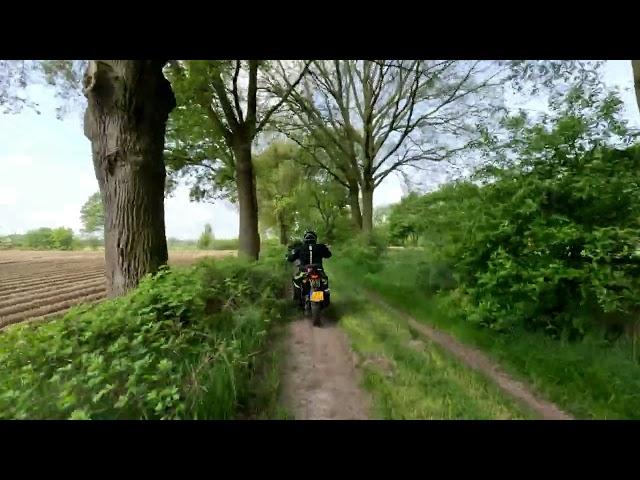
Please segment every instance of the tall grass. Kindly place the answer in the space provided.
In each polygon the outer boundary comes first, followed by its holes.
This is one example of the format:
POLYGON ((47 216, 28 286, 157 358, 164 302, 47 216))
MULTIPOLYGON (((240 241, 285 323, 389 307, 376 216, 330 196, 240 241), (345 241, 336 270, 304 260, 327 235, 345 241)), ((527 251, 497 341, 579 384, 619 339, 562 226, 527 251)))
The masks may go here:
POLYGON ((420 321, 448 331, 462 341, 480 348, 489 353, 514 375, 527 381, 538 391, 578 418, 593 419, 640 419, 640 366, 633 360, 631 341, 623 339, 612 343, 595 334, 581 341, 573 342, 553 339, 543 334, 519 330, 510 334, 498 333, 468 322, 461 313, 460 305, 467 300, 456 290, 435 293, 417 281, 424 253, 407 250, 390 252, 380 272, 370 273, 347 259, 334 262, 334 271, 352 285, 365 287, 375 292, 392 305, 402 309, 420 321))
POLYGON ((531 418, 531 414, 525 411, 484 378, 442 351, 436 344, 415 338, 407 326, 378 307, 360 298, 348 288, 349 283, 344 276, 338 275, 334 282, 335 289, 340 292, 336 306, 340 311, 340 324, 349 334, 365 374, 364 383, 373 396, 375 405, 375 417, 387 419, 516 419, 531 418))

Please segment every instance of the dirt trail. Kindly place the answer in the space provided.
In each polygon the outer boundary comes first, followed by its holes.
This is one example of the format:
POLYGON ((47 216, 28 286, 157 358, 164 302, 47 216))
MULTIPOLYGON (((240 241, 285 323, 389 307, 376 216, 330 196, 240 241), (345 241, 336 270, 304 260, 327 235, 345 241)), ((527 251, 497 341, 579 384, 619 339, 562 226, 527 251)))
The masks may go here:
POLYGON ((367 420, 371 402, 369 397, 360 387, 360 378, 355 366, 355 358, 345 334, 331 322, 325 321, 323 328, 314 328, 308 318, 288 324, 287 347, 287 355, 284 363, 282 404, 298 420, 367 420))
POLYGON ((501 369, 499 365, 482 352, 476 349, 463 344, 450 335, 427 325, 420 323, 406 313, 392 307, 372 293, 367 292, 367 296, 376 303, 406 321, 411 328, 445 349, 469 367, 481 373, 495 382, 500 389, 539 415, 542 420, 573 420, 572 416, 563 411, 554 404, 541 398, 535 394, 523 383, 513 378, 501 369))

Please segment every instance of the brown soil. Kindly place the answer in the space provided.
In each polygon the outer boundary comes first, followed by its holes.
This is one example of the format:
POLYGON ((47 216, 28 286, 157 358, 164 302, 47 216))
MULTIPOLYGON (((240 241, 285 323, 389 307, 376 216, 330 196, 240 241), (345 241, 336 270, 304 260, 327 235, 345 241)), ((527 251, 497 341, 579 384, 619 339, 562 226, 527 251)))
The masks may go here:
POLYGON ((356 360, 345 334, 333 324, 326 324, 322 328, 312 327, 310 319, 305 319, 288 324, 287 349, 286 359, 284 363, 282 405, 296 420, 367 420, 371 402, 369 396, 359 387, 360 381, 359 373, 355 367, 356 360))
MULTIPOLYGON (((104 283, 104 251, 0 251, 0 329, 8 325, 33 319, 40 321, 59 314, 80 303, 99 301, 107 295, 104 283)), ((234 255, 234 251, 170 251, 169 256, 169 265, 188 265, 205 256, 220 257, 234 255)))
POLYGON ((468 366, 492 380, 504 392, 526 407, 539 415, 542 420, 573 420, 571 416, 552 403, 543 399, 530 390, 525 384, 513 378, 501 369, 499 365, 482 352, 476 349, 463 344, 450 335, 434 328, 418 322, 411 316, 388 305, 375 295, 367 293, 368 297, 376 303, 406 321, 410 328, 442 347, 468 366))

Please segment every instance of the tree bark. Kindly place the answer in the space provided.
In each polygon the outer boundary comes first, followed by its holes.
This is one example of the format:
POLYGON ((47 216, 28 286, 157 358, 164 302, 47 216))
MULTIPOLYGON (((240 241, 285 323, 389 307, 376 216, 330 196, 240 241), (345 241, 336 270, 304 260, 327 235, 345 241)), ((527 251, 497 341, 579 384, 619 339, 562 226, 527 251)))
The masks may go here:
POLYGON ((362 221, 362 213, 361 213, 359 197, 360 190, 357 182, 350 182, 348 190, 348 202, 350 209, 352 221, 354 226, 359 233, 361 231, 363 226, 362 221))
POLYGON ((637 103, 640 112, 640 60, 632 60, 631 63, 632 63, 633 77, 637 103))
POLYGON ((260 237, 258 229, 258 209, 256 187, 256 179, 252 161, 251 146, 251 142, 247 139, 241 137, 234 142, 234 152, 236 168, 236 181, 238 194, 239 214, 239 252, 240 254, 253 260, 258 260, 260 249, 260 237))
POLYGON ((373 230, 373 186, 369 184, 365 184, 362 189, 362 230, 364 234, 370 235, 373 230))
POLYGON ((279 236, 280 244, 287 247, 289 240, 288 227, 285 221, 279 220, 279 236))
POLYGON ((165 62, 161 60, 99 60, 90 62, 85 74, 84 91, 88 101, 84 122, 84 133, 91 142, 94 168, 103 201, 105 218, 105 249, 107 292, 112 297, 121 295, 135 287, 143 276, 157 271, 161 265, 166 264, 168 256, 165 232, 164 209, 165 168, 163 157, 165 129, 169 112, 175 107, 175 97, 162 71, 165 62))

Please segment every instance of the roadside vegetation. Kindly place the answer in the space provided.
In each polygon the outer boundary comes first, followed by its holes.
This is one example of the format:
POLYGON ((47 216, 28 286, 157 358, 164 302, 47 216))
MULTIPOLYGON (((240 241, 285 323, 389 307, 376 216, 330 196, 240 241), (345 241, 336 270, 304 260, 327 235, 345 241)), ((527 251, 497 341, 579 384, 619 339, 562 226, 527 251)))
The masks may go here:
MULTIPOLYGON (((601 61, 203 60, 56 60, 52 61, 0 61, 0 106, 9 112, 34 107, 16 92, 36 78, 48 82, 63 99, 79 97, 86 108, 84 132, 91 144, 98 189, 81 208, 82 231, 77 234, 67 228, 42 228, 0 238, 0 248, 48 250, 104 249, 107 302, 75 308, 62 317, 40 325, 17 325, 0 334, 0 418, 282 418, 277 405, 279 348, 276 324, 289 316, 283 255, 310 228, 335 252, 327 265, 340 321, 361 360, 366 387, 373 393, 377 414, 385 418, 528 418, 532 415, 437 346, 415 336, 403 322, 365 300, 368 289, 393 306, 491 355, 503 368, 579 419, 640 419, 640 149, 637 132, 628 125, 619 92, 604 84, 601 61), (188 186, 192 202, 228 201, 238 207, 238 239, 216 239, 210 224, 193 240, 166 238, 163 200, 180 184, 188 186), (204 260, 190 268, 166 268, 169 250, 238 250, 238 259, 204 260), (376 209, 380 186, 396 175, 406 188, 401 201, 376 209)), ((631 63, 637 93, 640 63, 631 63)), ((25 293, 16 276, 9 287, 25 293)), ((2 308, 16 310, 8 298, 2 308)))
MULTIPOLYGON (((194 267, 163 270, 143 280, 138 288, 126 296, 90 307, 78 306, 61 318, 38 325, 17 325, 0 334, 0 362, 4 367, 0 391, 0 417, 21 419, 160 419, 235 418, 245 414, 247 409, 260 409, 260 401, 272 402, 269 390, 256 398, 256 375, 263 360, 270 355, 264 349, 272 326, 286 318, 288 303, 283 300, 284 270, 275 262, 266 260, 254 265, 238 259, 203 260, 194 267)), ((267 374, 266 387, 277 388, 267 374)))

